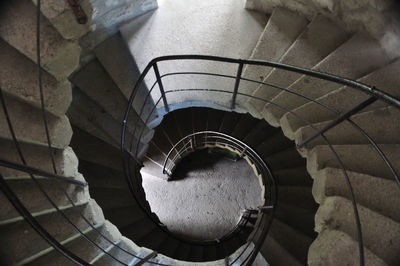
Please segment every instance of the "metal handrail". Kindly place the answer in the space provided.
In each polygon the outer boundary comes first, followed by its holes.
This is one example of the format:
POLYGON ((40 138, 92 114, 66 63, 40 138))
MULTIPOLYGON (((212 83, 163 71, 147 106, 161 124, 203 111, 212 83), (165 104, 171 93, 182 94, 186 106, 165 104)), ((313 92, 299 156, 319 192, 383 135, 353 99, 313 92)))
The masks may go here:
MULTIPOLYGON (((121 138, 121 148, 125 148, 126 128, 128 115, 131 110, 133 101, 140 86, 145 83, 145 79, 151 68, 155 66, 158 62, 180 60, 205 60, 238 64, 238 70, 236 76, 205 72, 178 72, 161 74, 155 69, 157 79, 151 86, 140 110, 139 117, 142 117, 144 107, 148 101, 155 85, 159 84, 161 95, 154 105, 151 114, 155 111, 161 99, 163 100, 165 111, 169 111, 167 96, 170 93, 178 93, 188 91, 231 93, 233 92, 229 91, 208 88, 206 89, 178 89, 166 90, 162 84, 162 79, 167 76, 172 75, 201 75, 216 76, 226 78, 236 79, 235 86, 233 93, 231 107, 235 108, 235 103, 236 95, 239 95, 269 103, 283 110, 292 114, 314 130, 316 135, 322 137, 342 166, 343 172, 350 191, 354 214, 357 226, 360 257, 360 264, 364 266, 364 257, 362 235, 357 206, 349 178, 341 160, 323 133, 342 121, 348 121, 357 130, 363 134, 373 146, 386 164, 390 169, 393 174, 395 180, 400 184, 398 175, 386 157, 373 140, 355 123, 349 118, 353 115, 370 104, 378 99, 385 102, 390 105, 400 108, 400 100, 393 96, 370 86, 348 79, 325 73, 279 63, 256 60, 249 60, 226 58, 213 56, 197 55, 174 55, 155 58, 150 62, 143 71, 136 84, 129 99, 129 103, 124 117, 121 138), (273 84, 262 82, 241 77, 241 73, 240 68, 247 64, 250 65, 267 66, 315 77, 325 80, 338 83, 371 95, 371 99, 366 102, 356 104, 353 112, 348 112, 341 114, 329 106, 316 100, 273 84), (245 93, 241 93, 238 84, 240 80, 244 80, 259 84, 270 85, 270 86, 303 98, 316 103, 322 107, 338 115, 337 123, 322 131, 316 128, 310 123, 302 118, 297 116, 293 111, 271 101, 253 96, 245 93)), ((130 173, 126 172, 127 179, 130 180, 130 173)), ((150 114, 144 121, 147 125, 150 114)), ((134 130, 133 136, 138 128, 135 125, 134 130)), ((139 139, 143 135, 139 133, 139 139)), ((136 157, 139 151, 136 150, 136 157)))

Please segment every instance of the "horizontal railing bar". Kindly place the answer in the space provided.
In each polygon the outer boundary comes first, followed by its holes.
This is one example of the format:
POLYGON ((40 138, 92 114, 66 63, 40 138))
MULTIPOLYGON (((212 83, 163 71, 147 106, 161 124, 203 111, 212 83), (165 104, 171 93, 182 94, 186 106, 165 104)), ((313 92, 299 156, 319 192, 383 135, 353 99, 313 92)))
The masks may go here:
POLYGON ((158 62, 174 60, 200 60, 215 61, 235 64, 240 63, 248 65, 254 65, 272 67, 306 75, 318 78, 325 80, 335 82, 344 85, 349 86, 362 91, 365 93, 373 95, 378 98, 390 104, 400 108, 400 99, 382 91, 376 88, 353 80, 322 72, 317 71, 303 68, 296 66, 280 63, 260 60, 246 59, 238 59, 215 56, 207 55, 169 55, 155 58, 149 62, 149 67, 158 62))
POLYGON ((1 166, 28 173, 31 174, 45 177, 49 178, 53 178, 60 181, 73 184, 79 186, 83 187, 87 186, 87 182, 85 181, 81 181, 77 180, 72 177, 68 177, 62 176, 55 174, 49 173, 36 168, 31 167, 19 164, 6 160, 0 158, 0 166, 1 166))

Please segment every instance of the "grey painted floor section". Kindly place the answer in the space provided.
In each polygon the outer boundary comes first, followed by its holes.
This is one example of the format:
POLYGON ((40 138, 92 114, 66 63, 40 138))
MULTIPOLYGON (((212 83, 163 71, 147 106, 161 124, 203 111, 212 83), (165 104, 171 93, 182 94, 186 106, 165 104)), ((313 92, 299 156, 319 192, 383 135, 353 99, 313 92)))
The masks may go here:
MULTIPOLYGON (((120 27, 120 31, 127 42, 131 52, 141 72, 151 59, 160 56, 176 54, 203 54, 248 59, 267 21, 266 15, 244 10, 244 1, 220 0, 161 0, 158 9, 128 23, 120 27)), ((175 89, 211 88, 232 91, 234 86, 234 80, 222 78, 186 75, 184 76, 171 76, 163 79, 164 89, 167 91, 175 89)), ((237 64, 217 64, 213 62, 197 61, 175 61, 173 62, 160 62, 159 67, 161 74, 176 71, 205 71, 231 75, 236 75, 237 69, 237 64)), ((167 99, 169 103, 183 102, 188 99, 195 100, 199 93, 193 92, 169 93, 167 99)), ((204 99, 204 94, 199 100, 210 100, 222 105, 227 105, 232 96, 224 93, 215 93, 210 93, 208 98, 204 99)), ((155 79, 153 72, 146 80, 147 85, 152 84, 155 79)), ((156 102, 160 95, 155 92, 152 97, 156 102)), ((154 91, 158 91, 157 85, 154 91)))
POLYGON ((176 169, 178 180, 167 182, 143 173, 143 186, 146 193, 146 197, 149 202, 153 212, 157 214, 162 222, 173 232, 194 239, 213 239, 221 237, 232 229, 236 224, 243 209, 256 207, 262 205, 261 188, 253 171, 245 160, 233 161, 215 154, 209 154, 205 151, 200 151, 193 154, 179 165, 185 168, 176 169))

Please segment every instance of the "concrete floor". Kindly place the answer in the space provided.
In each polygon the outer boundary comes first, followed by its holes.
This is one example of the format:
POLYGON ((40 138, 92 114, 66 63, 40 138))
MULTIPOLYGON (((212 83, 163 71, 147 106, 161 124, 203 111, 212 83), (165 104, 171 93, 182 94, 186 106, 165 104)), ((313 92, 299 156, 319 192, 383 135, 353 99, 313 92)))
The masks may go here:
MULTIPOLYGON (((160 56, 178 54, 200 54, 231 57, 236 58, 249 58, 267 21, 266 15, 244 9, 244 0, 234 0, 160 0, 158 9, 119 27, 121 32, 128 45, 140 71, 142 71, 151 59, 160 56)), ((163 79, 163 84, 166 91, 178 89, 208 88, 233 91, 234 80, 223 78, 189 75, 179 76, 170 76, 163 79)), ((238 64, 217 63, 208 61, 172 61, 159 63, 160 74, 178 71, 204 71, 232 75, 236 75, 238 64)), ((189 99, 196 100, 196 92, 170 93, 167 96, 168 103, 180 103, 189 99)), ((210 100, 227 107, 232 96, 225 93, 210 93, 210 100)), ((148 85, 152 84, 155 78, 151 70, 151 74, 145 79, 148 85)), ((157 86, 152 94, 154 101, 158 101, 159 95, 157 86)), ((206 100, 203 95, 200 100, 206 100)))
POLYGON ((217 154, 208 154, 206 150, 196 152, 184 159, 176 170, 176 180, 168 182, 155 177, 143 174, 143 186, 146 193, 146 197, 149 202, 153 212, 157 214, 162 222, 174 233, 194 239, 216 239, 230 231, 236 224, 240 216, 241 210, 248 208, 255 208, 262 205, 261 190, 258 179, 251 168, 245 160, 235 162, 217 154))

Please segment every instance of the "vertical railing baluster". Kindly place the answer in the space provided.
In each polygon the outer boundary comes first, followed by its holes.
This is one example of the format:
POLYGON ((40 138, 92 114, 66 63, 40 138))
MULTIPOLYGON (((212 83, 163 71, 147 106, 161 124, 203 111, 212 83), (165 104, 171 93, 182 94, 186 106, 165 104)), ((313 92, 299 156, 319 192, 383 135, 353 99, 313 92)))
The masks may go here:
POLYGON ((153 68, 156 76, 157 82, 158 83, 162 98, 164 106, 166 113, 170 112, 169 111, 169 108, 167 102, 165 93, 161 78, 157 64, 158 63, 154 63, 153 68))
POLYGON ((236 100, 237 95, 241 78, 241 76, 243 68, 243 64, 244 63, 240 62, 238 68, 235 83, 232 99, 231 108, 232 111, 235 108, 236 100))

